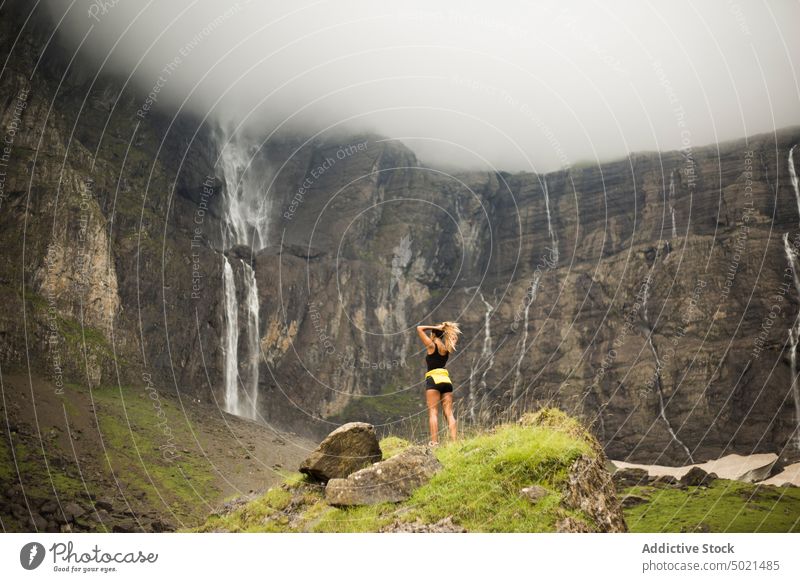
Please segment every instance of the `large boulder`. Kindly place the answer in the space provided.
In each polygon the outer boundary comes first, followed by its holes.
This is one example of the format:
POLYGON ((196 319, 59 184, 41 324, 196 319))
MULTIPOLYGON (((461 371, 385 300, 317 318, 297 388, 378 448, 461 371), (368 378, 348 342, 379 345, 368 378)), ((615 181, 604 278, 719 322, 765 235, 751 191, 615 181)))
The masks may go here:
POLYGON ((680 478, 679 482, 687 486, 699 486, 703 485, 706 486, 710 484, 713 480, 717 478, 717 475, 713 473, 707 473, 704 469, 699 466, 693 466, 680 478))
POLYGON ((337 478, 345 478, 352 473, 381 460, 382 454, 374 427, 370 424, 359 422, 351 422, 341 426, 329 434, 301 465, 299 471, 317 480, 325 482, 337 478))
POLYGON ((646 485, 649 480, 649 475, 647 470, 633 467, 618 468, 612 475, 614 483, 619 487, 624 487, 646 485))
POLYGON ((386 502, 398 502, 409 498, 414 490, 425 483, 443 467, 427 447, 415 446, 408 448, 388 459, 351 474, 345 479, 331 479, 327 484, 325 491, 326 502, 334 506, 368 505, 386 502))

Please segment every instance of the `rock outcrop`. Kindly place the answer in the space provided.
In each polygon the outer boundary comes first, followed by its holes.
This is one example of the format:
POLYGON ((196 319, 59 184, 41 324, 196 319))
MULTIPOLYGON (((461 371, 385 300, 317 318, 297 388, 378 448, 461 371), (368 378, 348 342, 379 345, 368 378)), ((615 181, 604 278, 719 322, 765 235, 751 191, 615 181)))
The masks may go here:
POLYGON ((693 466, 690 470, 683 474, 679 480, 679 483, 688 486, 699 486, 703 485, 706 486, 710 484, 713 480, 717 478, 716 474, 707 472, 698 466, 693 466))
POLYGON ((416 446, 407 448, 391 458, 351 474, 345 479, 333 479, 328 482, 325 491, 325 500, 332 506, 370 505, 387 502, 399 502, 408 499, 416 489, 430 480, 430 478, 443 468, 429 447, 416 446))
POLYGON ((534 504, 546 496, 549 492, 543 487, 534 485, 532 486, 526 487, 520 490, 520 495, 527 499, 529 501, 534 504))
POLYGON ((647 483, 649 479, 648 471, 644 469, 632 467, 618 468, 612 475, 612 479, 618 487, 625 487, 642 485, 647 483))
POLYGON ((596 531, 609 532, 624 532, 628 531, 620 503, 616 495, 616 491, 611 476, 606 470, 603 464, 603 460, 595 456, 583 456, 574 462, 569 472, 568 482, 564 497, 564 503, 568 508, 582 511, 589 515, 597 525, 596 531))
POLYGON ((340 479, 345 478, 356 471, 381 460, 382 454, 374 427, 368 423, 352 422, 341 426, 330 433, 300 466, 300 472, 308 475, 317 480, 325 482, 334 479, 340 479))
POLYGON ((568 473, 566 487, 562 494, 562 504, 569 509, 582 511, 590 517, 593 524, 585 524, 578 527, 575 520, 569 516, 558 524, 558 531, 582 531, 623 532, 628 531, 621 506, 612 477, 607 468, 608 460, 598 440, 581 424, 558 409, 546 408, 536 412, 524 415, 518 422, 525 426, 536 426, 554 428, 581 440, 589 446, 591 453, 582 455, 571 464, 568 473))
POLYGON ((396 521, 380 530, 381 533, 466 533, 466 529, 454 523, 451 517, 447 517, 432 524, 426 524, 420 520, 416 520, 412 522, 404 522, 396 521))
POLYGON ((612 463, 619 469, 614 474, 615 480, 625 485, 632 485, 641 484, 649 479, 660 477, 670 477, 680 480, 688 473, 694 469, 699 469, 708 474, 715 474, 717 478, 750 482, 762 481, 770 475, 779 457, 773 453, 745 455, 732 454, 713 460, 704 463, 675 467, 660 465, 645 465, 613 460, 612 463), (637 479, 642 482, 633 483, 637 479))

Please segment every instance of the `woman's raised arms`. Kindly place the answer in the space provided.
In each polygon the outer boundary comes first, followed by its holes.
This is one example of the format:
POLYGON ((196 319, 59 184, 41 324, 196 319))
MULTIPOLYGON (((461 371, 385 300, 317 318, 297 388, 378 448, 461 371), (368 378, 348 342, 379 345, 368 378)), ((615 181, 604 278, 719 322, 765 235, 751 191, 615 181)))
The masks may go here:
POLYGON ((434 347, 437 345, 428 336, 424 330, 431 329, 436 329, 441 330, 442 326, 440 325, 438 326, 417 326, 416 329, 419 337, 426 347, 427 348, 434 347))

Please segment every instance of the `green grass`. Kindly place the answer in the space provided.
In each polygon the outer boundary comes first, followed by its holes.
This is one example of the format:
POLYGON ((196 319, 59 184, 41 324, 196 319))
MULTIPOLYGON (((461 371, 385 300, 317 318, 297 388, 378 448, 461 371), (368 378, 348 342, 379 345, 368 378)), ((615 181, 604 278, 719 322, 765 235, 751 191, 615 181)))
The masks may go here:
POLYGON ((690 487, 686 490, 641 486, 628 488, 619 495, 634 494, 648 497, 650 502, 624 510, 626 520, 631 532, 677 532, 698 531, 721 532, 800 532, 800 487, 779 488, 719 479, 712 482, 709 488, 690 487))
POLYGON ((532 427, 505 425, 492 433, 439 447, 437 456, 444 466, 444 470, 438 474, 427 484, 417 490, 408 503, 414 508, 409 517, 419 517, 428 524, 449 516, 470 531, 511 531, 522 532, 553 531, 556 520, 563 515, 558 506, 561 500, 559 491, 565 482, 570 465, 581 455, 591 453, 589 444, 566 433, 547 427, 532 427), (534 484, 545 487, 550 493, 534 506, 519 494, 520 489, 534 484))
POLYGON ((166 417, 160 419, 151 398, 142 398, 134 389, 123 389, 124 408, 118 387, 104 388, 92 390, 98 412, 100 428, 108 453, 110 466, 129 482, 144 492, 152 503, 160 504, 162 498, 171 502, 174 510, 184 514, 190 507, 202 512, 204 506, 200 500, 215 497, 217 492, 213 485, 213 477, 207 465, 200 460, 185 456, 172 459, 163 455, 164 446, 171 444, 176 447, 190 439, 186 417, 164 397, 158 401, 166 417), (164 432, 165 425, 172 432, 173 438, 164 432))
MULTIPOLYGON (((85 324, 75 319, 59 315, 55 318, 60 338, 60 348, 66 351, 61 355, 64 362, 73 361, 83 361, 84 355, 84 346, 89 353, 106 358, 114 358, 114 353, 110 343, 103 332, 98 329, 85 324)), ((25 302, 26 308, 31 310, 33 317, 41 322, 47 321, 50 305, 44 297, 30 290, 25 291, 25 302)), ((117 360, 123 365, 125 360, 118 353, 117 360)))
MULTIPOLYGON (((179 407, 163 396, 159 402, 173 436, 171 440, 159 424, 165 420, 158 415, 153 401, 142 388, 101 387, 92 390, 104 450, 99 447, 93 456, 94 464, 82 458, 81 466, 87 479, 85 486, 73 462, 69 445, 65 448, 43 431, 49 468, 44 461, 38 439, 29 436, 13 438, 14 452, 26 493, 34 499, 52 499, 55 490, 59 496, 79 498, 85 495, 86 489, 101 498, 113 493, 105 489, 102 481, 92 478, 93 471, 101 472, 109 478, 111 470, 122 481, 127 495, 143 497, 151 507, 169 508, 175 517, 194 523, 204 520, 210 510, 206 500, 220 498, 212 469, 206 460, 181 453, 183 443, 191 442, 190 426, 179 407), (162 447, 171 441, 178 456, 165 458, 162 447), (64 470, 57 461, 57 457, 67 462, 64 470)), ((61 398, 71 422, 84 427, 94 415, 83 403, 90 392, 87 387, 66 382, 61 398)), ((7 486, 19 481, 7 436, 0 437, 0 482, 7 486)))
POLYGON ((380 447, 383 454, 383 458, 384 460, 394 456, 413 444, 407 440, 394 436, 389 436, 384 438, 380 442, 380 447))
POLYGON ((331 508, 322 502, 327 509, 324 513, 322 507, 318 511, 323 515, 312 531, 316 532, 333 533, 365 533, 379 531, 382 526, 389 525, 394 519, 395 504, 386 503, 370 506, 355 507, 346 509, 342 508, 331 508))
MULTIPOLYGON (((286 531, 289 522, 288 518, 283 512, 290 504, 295 493, 303 487, 305 479, 301 478, 286 483, 282 486, 270 489, 262 496, 241 506, 229 513, 222 515, 212 515, 200 526, 185 531, 207 532, 221 530, 231 532, 271 532, 286 531)), ((321 497, 306 499, 311 504, 318 502, 321 497)))
POLYGON ((82 359, 83 347, 85 346, 90 351, 95 352, 105 357, 114 358, 113 349, 103 333, 98 329, 85 325, 81 326, 80 322, 73 319, 68 318, 58 317, 58 324, 59 331, 65 343, 70 355, 76 356, 82 359))
POLYGON ((7 441, 3 437, 0 449, 0 481, 8 483, 19 483, 17 468, 25 486, 26 495, 38 498, 45 498, 52 497, 54 488, 60 494, 77 496, 83 494, 85 490, 79 476, 68 474, 53 465, 51 455, 48 455, 49 467, 45 465, 40 447, 18 441, 14 443, 14 455, 17 463, 15 467, 7 441))
MULTIPOLYGON (((504 532, 554 531, 556 521, 567 516, 592 523, 582 512, 566 510, 560 502, 570 466, 580 455, 594 455, 596 443, 577 422, 563 414, 550 411, 527 419, 526 424, 503 425, 493 430, 438 447, 434 452, 444 467, 432 480, 415 491, 411 498, 398 504, 387 503, 371 506, 336 508, 325 504, 323 487, 296 476, 254 501, 250 502, 228 514, 211 516, 205 524, 191 531, 375 532, 396 521, 433 523, 448 517, 469 531, 504 532), (535 505, 520 494, 521 488, 538 484, 550 492, 535 505)), ((412 443, 391 435, 380 442, 385 459, 395 455, 412 443)))

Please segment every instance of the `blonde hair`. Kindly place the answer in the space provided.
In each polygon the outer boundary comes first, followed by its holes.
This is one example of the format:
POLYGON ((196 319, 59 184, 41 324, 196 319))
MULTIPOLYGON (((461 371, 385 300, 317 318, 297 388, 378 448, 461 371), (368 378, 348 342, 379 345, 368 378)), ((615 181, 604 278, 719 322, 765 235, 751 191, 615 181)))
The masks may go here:
POLYGON ((442 323, 442 338, 444 345, 448 352, 454 352, 458 341, 458 335, 462 333, 459 326, 456 322, 447 321, 442 323))

